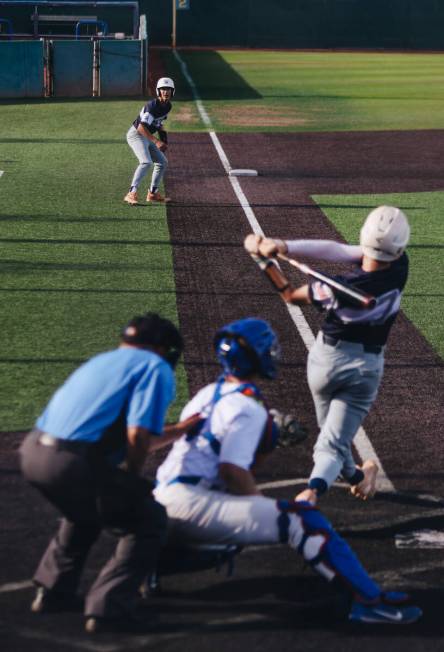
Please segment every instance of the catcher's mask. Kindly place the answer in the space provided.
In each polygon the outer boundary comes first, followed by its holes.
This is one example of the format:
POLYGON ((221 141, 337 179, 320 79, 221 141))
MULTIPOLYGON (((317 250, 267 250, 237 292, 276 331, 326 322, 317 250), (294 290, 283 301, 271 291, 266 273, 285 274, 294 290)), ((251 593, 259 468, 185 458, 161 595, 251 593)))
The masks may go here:
POLYGON ((218 359, 226 373, 242 378, 255 374, 265 378, 274 378, 277 373, 277 364, 279 360, 280 352, 277 336, 266 321, 253 318, 246 318, 231 323, 221 328, 216 334, 214 341, 214 345, 218 359))
POLYGON ((173 97, 175 93, 175 86, 174 82, 171 78, 165 77, 161 77, 158 81, 156 85, 156 92, 158 97, 160 97, 160 90, 163 89, 169 89, 171 92, 171 97, 173 97))
POLYGON ((149 312, 141 316, 137 316, 130 320, 121 332, 121 338, 123 342, 149 349, 153 346, 163 346, 166 350, 165 359, 174 369, 178 361, 183 350, 183 340, 181 335, 175 325, 169 320, 160 316, 156 313, 149 312))

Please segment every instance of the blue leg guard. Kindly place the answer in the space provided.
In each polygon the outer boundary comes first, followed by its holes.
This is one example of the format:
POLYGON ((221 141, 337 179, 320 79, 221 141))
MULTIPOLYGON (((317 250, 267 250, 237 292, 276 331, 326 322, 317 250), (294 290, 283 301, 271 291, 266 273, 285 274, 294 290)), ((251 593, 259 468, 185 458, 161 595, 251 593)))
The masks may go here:
POLYGON ((300 518, 303 530, 303 536, 297 548, 314 570, 329 581, 338 578, 346 587, 365 601, 371 601, 380 597, 381 589, 369 576, 349 546, 335 531, 329 522, 317 509, 307 502, 294 502, 279 500, 277 504, 281 512, 279 519, 279 528, 282 542, 289 542, 290 522, 293 515, 300 518))

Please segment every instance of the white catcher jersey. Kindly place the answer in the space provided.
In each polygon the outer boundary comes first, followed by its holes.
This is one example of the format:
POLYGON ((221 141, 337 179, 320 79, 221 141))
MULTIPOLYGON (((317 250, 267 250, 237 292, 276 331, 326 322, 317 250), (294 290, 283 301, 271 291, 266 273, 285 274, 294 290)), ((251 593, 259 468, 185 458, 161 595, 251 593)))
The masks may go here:
MULTIPOLYGON (((163 464, 157 470, 157 484, 166 485, 179 476, 199 476, 209 485, 222 488, 217 466, 222 462, 230 463, 248 470, 252 463, 267 421, 267 411, 258 401, 237 391, 235 383, 224 382, 221 387, 221 397, 215 406, 206 429, 211 432, 220 444, 220 454, 216 453, 208 440, 200 435, 190 438, 184 435, 176 442, 163 464)), ((194 414, 201 413, 204 419, 210 414, 212 402, 217 384, 213 383, 200 390, 182 411, 181 420, 194 414)))

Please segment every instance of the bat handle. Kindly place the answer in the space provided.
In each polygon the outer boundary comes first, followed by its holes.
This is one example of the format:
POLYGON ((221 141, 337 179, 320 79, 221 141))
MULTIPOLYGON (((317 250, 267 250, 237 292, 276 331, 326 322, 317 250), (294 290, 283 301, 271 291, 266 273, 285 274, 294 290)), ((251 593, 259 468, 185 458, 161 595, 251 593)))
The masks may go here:
POLYGON ((365 308, 370 309, 374 308, 376 304, 377 301, 375 297, 367 297, 364 302, 365 308))

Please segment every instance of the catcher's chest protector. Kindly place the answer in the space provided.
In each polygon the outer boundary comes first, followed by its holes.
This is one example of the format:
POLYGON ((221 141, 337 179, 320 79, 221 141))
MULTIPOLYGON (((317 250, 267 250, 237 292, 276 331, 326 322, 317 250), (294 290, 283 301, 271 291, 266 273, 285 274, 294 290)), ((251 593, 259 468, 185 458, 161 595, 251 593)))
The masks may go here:
MULTIPOLYGON (((269 429, 271 434, 273 420, 266 407, 264 400, 261 395, 260 391, 253 383, 243 383, 235 386, 233 390, 222 394, 222 389, 225 379, 222 377, 217 383, 213 397, 209 406, 210 410, 208 416, 197 424, 193 429, 188 432, 186 438, 189 442, 197 437, 203 437, 208 441, 213 451, 216 455, 220 454, 221 443, 211 432, 210 427, 211 419, 215 406, 221 398, 236 393, 241 393, 255 399, 267 409, 267 423, 263 437, 268 435, 269 429)), ((260 448, 262 448, 262 438, 261 440, 260 448)))

